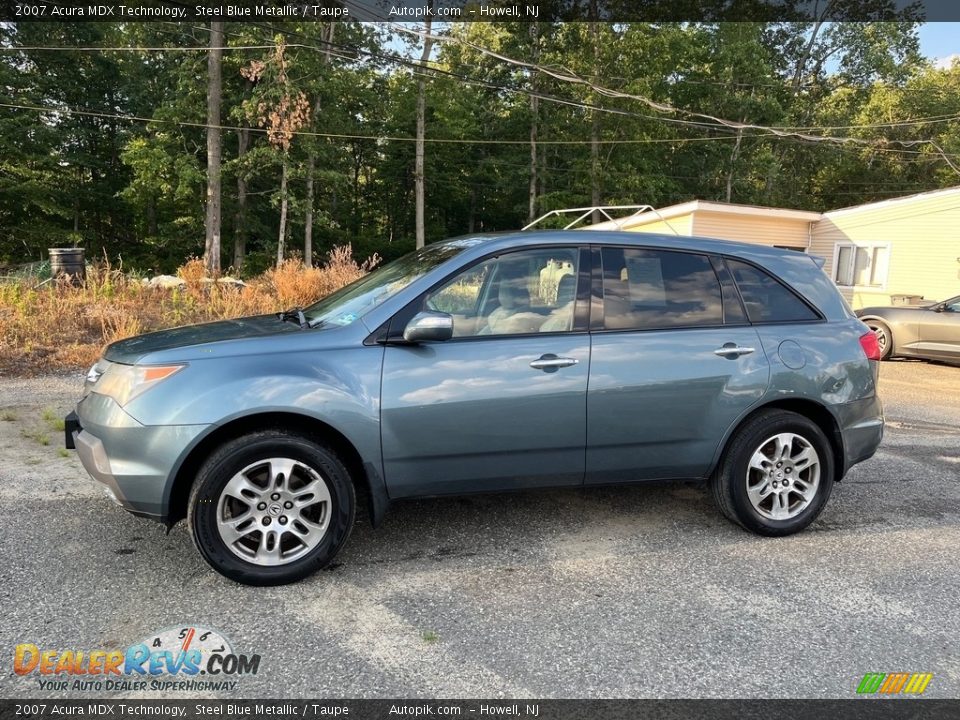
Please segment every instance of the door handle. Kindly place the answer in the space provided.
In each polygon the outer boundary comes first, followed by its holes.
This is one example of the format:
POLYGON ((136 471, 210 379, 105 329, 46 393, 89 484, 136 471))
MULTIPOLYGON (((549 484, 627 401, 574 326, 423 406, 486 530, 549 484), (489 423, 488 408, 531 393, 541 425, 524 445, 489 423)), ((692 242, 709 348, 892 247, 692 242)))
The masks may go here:
POLYGON ((536 360, 529 362, 530 368, 552 372, 560 368, 572 366, 578 364, 578 359, 566 357, 561 357, 551 354, 546 354, 536 360))
POLYGON ((722 347, 713 351, 715 355, 723 357, 738 357, 744 355, 750 354, 755 352, 755 348, 751 347, 743 347, 736 345, 733 343, 727 343, 722 347))

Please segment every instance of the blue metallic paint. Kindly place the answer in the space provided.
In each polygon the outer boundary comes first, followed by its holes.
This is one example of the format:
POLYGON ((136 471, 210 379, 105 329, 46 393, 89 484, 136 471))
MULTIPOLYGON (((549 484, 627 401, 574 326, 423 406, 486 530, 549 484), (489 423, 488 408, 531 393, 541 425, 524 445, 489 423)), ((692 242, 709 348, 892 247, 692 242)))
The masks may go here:
POLYGON ((461 251, 348 326, 305 330, 270 316, 196 326, 114 343, 104 354, 109 360, 145 364, 188 363, 188 367, 121 408, 94 390, 76 408, 82 428, 102 441, 127 508, 163 519, 169 514, 173 480, 193 451, 228 422, 277 412, 325 423, 347 439, 366 466, 379 516, 390 497, 673 477, 703 477, 711 472, 736 426, 757 409, 770 403, 802 399, 827 409, 843 437, 844 469, 872 454, 882 435, 882 413, 876 394, 876 367, 864 357, 857 340, 866 330, 810 256, 766 247, 706 239, 602 232, 542 232, 457 239, 461 251), (633 332, 601 332, 446 341, 414 347, 386 346, 370 341, 370 334, 448 275, 494 253, 541 245, 600 245, 604 243, 692 251, 740 258, 769 270, 805 297, 825 319, 819 322, 633 332), (532 369, 528 363, 546 353, 575 357, 578 364, 549 373, 532 369), (756 352, 733 360, 711 352, 728 342, 756 347, 756 352), (779 348, 790 346, 790 365, 803 367, 787 367, 779 348))

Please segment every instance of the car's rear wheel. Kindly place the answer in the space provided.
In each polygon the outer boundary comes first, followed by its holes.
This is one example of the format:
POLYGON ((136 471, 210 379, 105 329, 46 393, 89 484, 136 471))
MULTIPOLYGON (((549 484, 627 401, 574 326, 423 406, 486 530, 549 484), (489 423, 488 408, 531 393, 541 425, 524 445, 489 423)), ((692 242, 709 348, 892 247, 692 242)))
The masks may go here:
POLYGON ((828 499, 834 482, 835 465, 830 443, 818 425, 804 416, 784 410, 766 410, 752 417, 736 432, 711 480, 711 489, 718 506, 729 519, 754 533, 770 536, 784 536, 803 530, 819 515, 828 499))
POLYGON ((249 434, 224 444, 210 456, 200 469, 190 496, 188 520, 194 542, 201 554, 214 569, 237 582, 255 585, 276 585, 296 581, 329 564, 345 541, 352 527, 355 510, 354 488, 347 470, 334 452, 311 439, 280 429, 249 434))
POLYGON ((891 356, 893 345, 892 334, 889 327, 884 323, 878 320, 869 320, 865 322, 869 328, 875 333, 880 351, 880 360, 886 360, 891 356))

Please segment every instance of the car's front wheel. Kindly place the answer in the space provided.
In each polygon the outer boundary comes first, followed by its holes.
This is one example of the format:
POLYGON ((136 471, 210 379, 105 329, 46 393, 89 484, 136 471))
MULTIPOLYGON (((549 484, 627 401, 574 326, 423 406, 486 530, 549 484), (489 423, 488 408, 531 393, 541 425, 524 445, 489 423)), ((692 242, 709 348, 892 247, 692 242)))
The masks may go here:
POLYGON ((808 526, 821 512, 830 495, 834 481, 835 465, 830 443, 818 425, 805 416, 782 410, 766 410, 752 417, 736 432, 711 480, 711 489, 718 506, 727 517, 744 528, 761 535, 782 536, 798 532, 808 526))
POLYGON ((201 554, 214 569, 237 582, 254 585, 276 585, 296 581, 329 564, 345 541, 352 527, 355 511, 354 488, 346 468, 334 452, 310 439, 279 428, 249 434, 226 443, 213 452, 200 469, 191 493, 188 511, 188 521, 194 542, 201 554))

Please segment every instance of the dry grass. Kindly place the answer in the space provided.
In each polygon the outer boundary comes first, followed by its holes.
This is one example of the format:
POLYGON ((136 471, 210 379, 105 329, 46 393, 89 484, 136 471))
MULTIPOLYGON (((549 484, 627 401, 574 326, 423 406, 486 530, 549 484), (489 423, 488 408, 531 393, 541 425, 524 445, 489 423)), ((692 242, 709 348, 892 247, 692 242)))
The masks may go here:
POLYGON ((323 267, 307 268, 295 258, 250 281, 243 288, 211 282, 206 276, 202 261, 192 258, 178 270, 178 276, 185 281, 185 288, 175 289, 150 287, 103 262, 90 267, 85 282, 78 287, 62 280, 41 286, 31 280, 19 280, 0 287, 0 372, 23 375, 61 369, 83 369, 95 361, 106 344, 134 335, 176 326, 249 315, 263 314, 293 307, 307 305, 365 274, 379 261, 376 256, 362 263, 354 261, 350 245, 331 250, 323 267))

